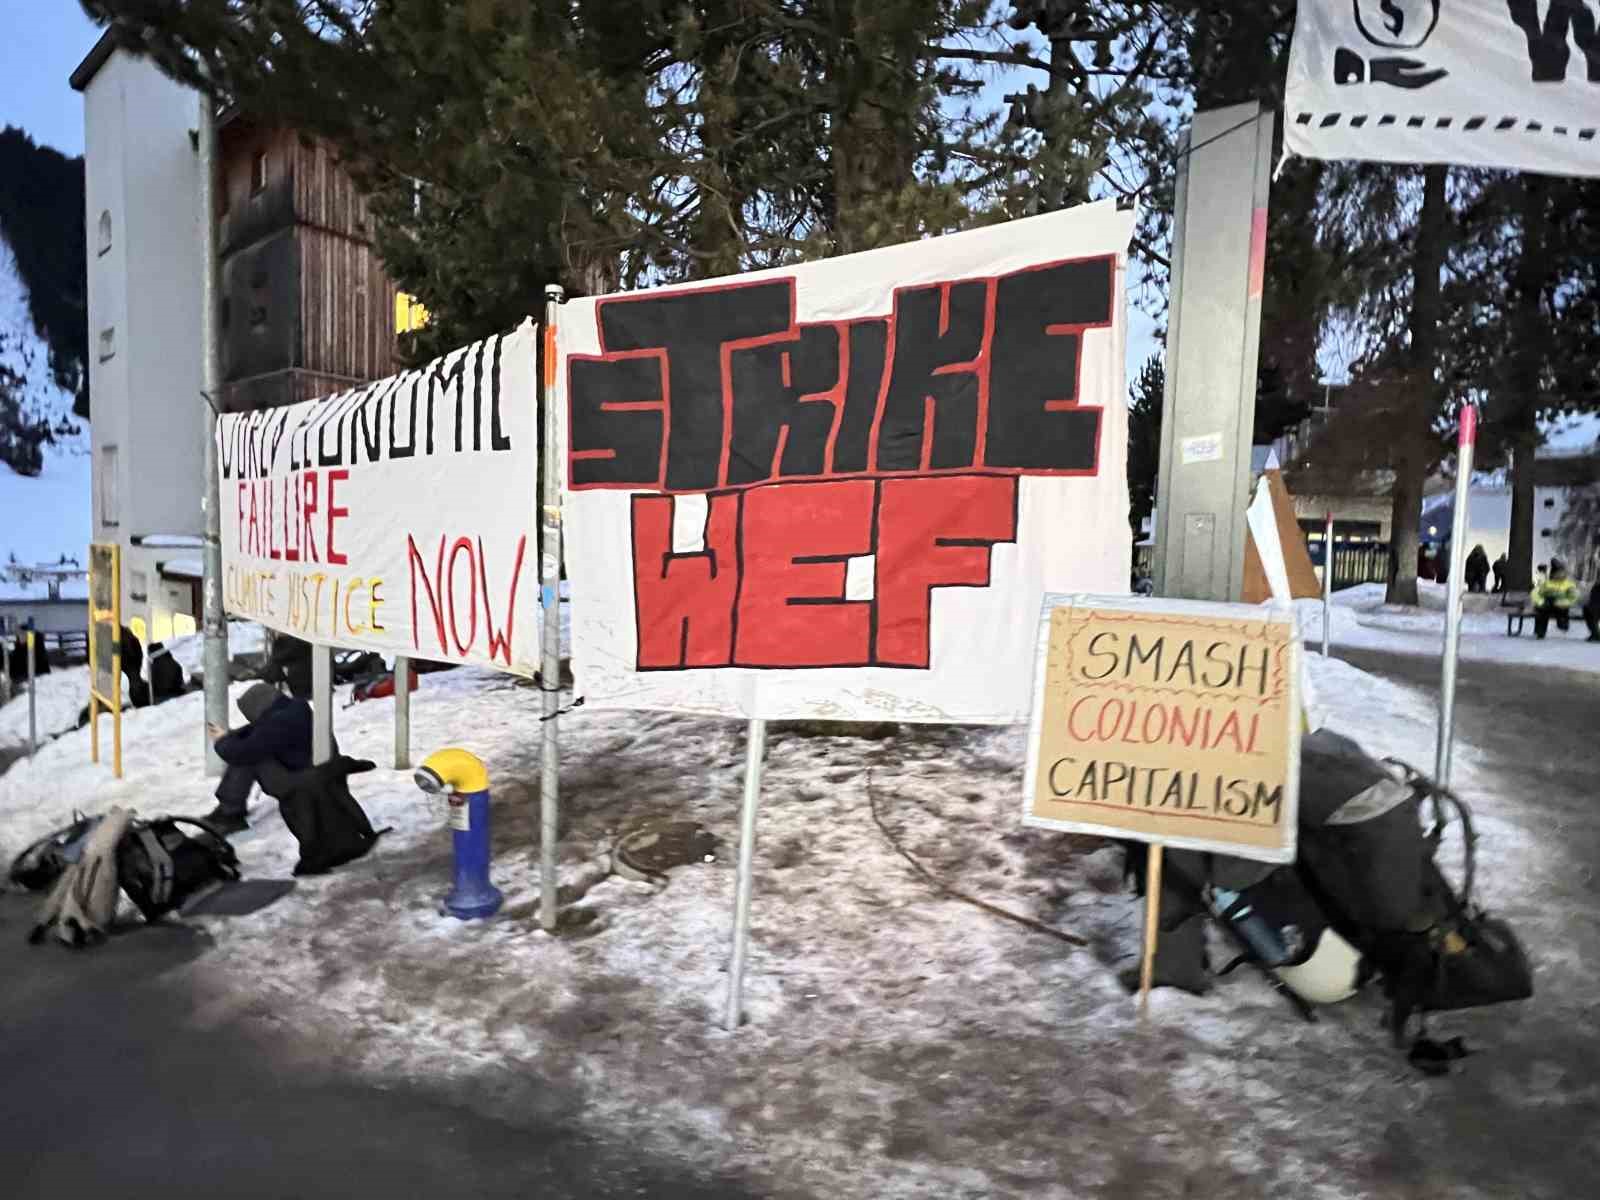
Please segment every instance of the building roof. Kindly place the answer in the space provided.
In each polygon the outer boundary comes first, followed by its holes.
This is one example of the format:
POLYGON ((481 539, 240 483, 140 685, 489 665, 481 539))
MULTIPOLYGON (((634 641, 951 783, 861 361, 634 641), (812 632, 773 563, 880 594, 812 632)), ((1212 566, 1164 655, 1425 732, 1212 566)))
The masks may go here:
POLYGON ((115 25, 107 28, 91 50, 69 77, 70 86, 76 91, 82 92, 117 48, 127 48, 129 40, 115 25))

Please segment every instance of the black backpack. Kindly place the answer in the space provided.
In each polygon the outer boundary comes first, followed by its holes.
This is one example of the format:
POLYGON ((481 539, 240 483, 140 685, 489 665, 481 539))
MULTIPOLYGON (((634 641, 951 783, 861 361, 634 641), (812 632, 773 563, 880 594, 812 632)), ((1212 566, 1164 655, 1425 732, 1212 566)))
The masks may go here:
POLYGON ((295 876, 320 874, 364 856, 387 829, 375 831, 363 809, 348 790, 348 776, 377 769, 374 762, 341 756, 298 773, 292 788, 279 802, 281 817, 299 844, 300 858, 294 869, 295 876))
POLYGON ((170 816, 132 823, 117 849, 118 883, 147 921, 154 921, 185 903, 189 898, 215 882, 236 880, 241 877, 236 855, 228 840, 202 820, 170 816), (199 831, 198 836, 191 836, 179 826, 191 826, 199 831))
POLYGON ((32 892, 48 892, 71 863, 77 862, 84 844, 102 817, 85 817, 79 814, 71 824, 47 835, 26 848, 13 859, 8 876, 10 884, 32 892))

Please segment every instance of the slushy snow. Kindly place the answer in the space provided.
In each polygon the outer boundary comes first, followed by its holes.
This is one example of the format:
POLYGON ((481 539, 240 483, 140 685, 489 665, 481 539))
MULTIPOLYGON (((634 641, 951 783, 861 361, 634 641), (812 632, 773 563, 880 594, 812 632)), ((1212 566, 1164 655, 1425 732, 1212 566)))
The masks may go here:
MULTIPOLYGON (((1306 1025, 1248 971, 1229 976, 1206 998, 1158 991, 1152 1028, 1142 1029, 1116 973, 1136 960, 1141 907, 1122 885, 1122 851, 1094 839, 1020 827, 1023 729, 909 727, 881 741, 771 729, 759 825, 744 1028, 723 1031, 744 736, 742 724, 651 713, 575 712, 562 719, 560 870, 567 931, 551 937, 537 926, 539 692, 508 677, 467 669, 425 676, 411 704, 414 758, 453 744, 483 757, 492 782, 501 916, 463 924, 438 911, 450 874, 450 837, 440 808, 392 766, 391 701, 338 708, 335 728, 346 751, 381 763, 351 786, 377 826, 393 826, 371 855, 246 918, 198 918, 217 945, 186 971, 220 1014, 248 1010, 319 1030, 337 1064, 376 1079, 469 1078, 487 1114, 533 1079, 547 1116, 607 1131, 644 1151, 748 1172, 765 1195, 864 1197, 1288 1196, 1334 1200, 1381 1194, 1372 1155, 1400 1129, 1426 1131, 1439 1084, 1413 1073, 1379 1029, 1381 998, 1365 994, 1306 1025), (642 817, 697 819, 723 840, 715 862, 679 868, 662 888, 608 874, 614 839, 642 817), (872 798, 886 827, 938 877, 974 896, 1087 939, 1079 950, 936 892, 906 866, 873 822, 872 798)), ((203 814, 212 803, 202 766, 200 694, 126 715, 126 778, 89 764, 86 733, 66 734, 0 779, 0 851, 13 852, 81 808, 203 814)), ((1479 810, 1483 898, 1509 915, 1562 995, 1596 995, 1600 956, 1571 953, 1562 925, 1534 903, 1549 872, 1568 869, 1463 745, 1456 779, 1479 810)), ((1330 724, 1379 753, 1430 763, 1435 713, 1429 697, 1309 654, 1330 724)), ((271 802, 257 802, 237 846, 248 878, 287 878, 297 848, 271 802)), ((1429 1195, 1505 1196, 1490 1174, 1473 1183, 1476 1147, 1451 1147, 1451 1187, 1429 1195)), ((1450 1022, 1480 1046, 1514 1039, 1517 1015, 1466 1013, 1450 1022)), ((1580 1074, 1540 1080, 1539 1104, 1592 1103, 1593 1082, 1580 1074)), ((1480 1087, 1513 1086, 1490 1058, 1480 1087)))

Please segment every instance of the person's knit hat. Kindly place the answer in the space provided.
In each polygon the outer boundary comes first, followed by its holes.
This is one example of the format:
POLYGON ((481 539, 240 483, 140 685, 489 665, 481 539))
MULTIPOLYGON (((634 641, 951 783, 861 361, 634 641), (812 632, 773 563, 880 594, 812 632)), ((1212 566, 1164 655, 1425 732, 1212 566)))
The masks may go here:
POLYGON ((239 710, 248 721, 253 723, 266 713, 277 700, 280 694, 275 687, 266 683, 256 683, 247 689, 239 698, 237 703, 239 710))

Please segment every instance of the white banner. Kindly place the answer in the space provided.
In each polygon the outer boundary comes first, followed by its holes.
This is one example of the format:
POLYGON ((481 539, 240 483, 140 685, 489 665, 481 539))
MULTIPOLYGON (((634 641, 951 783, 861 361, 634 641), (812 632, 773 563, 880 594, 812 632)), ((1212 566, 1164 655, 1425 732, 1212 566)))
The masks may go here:
POLYGON ((537 502, 536 335, 530 322, 513 332, 459 349, 423 367, 321 400, 221 418, 218 429, 225 606, 229 612, 315 643, 446 662, 474 663, 531 677, 539 661, 537 502))
POLYGON ((1449 163, 1575 176, 1600 175, 1600 0, 1300 0, 1291 54, 1286 99, 1286 149, 1306 157, 1420 163, 1449 163))
POLYGON ((950 236, 699 285, 577 301, 563 307, 558 333, 567 456, 564 485, 577 689, 591 706, 662 709, 740 717, 1007 723, 1027 720, 1038 607, 1046 590, 1127 591, 1131 554, 1126 477, 1124 259, 1136 215, 1105 203, 950 236))

